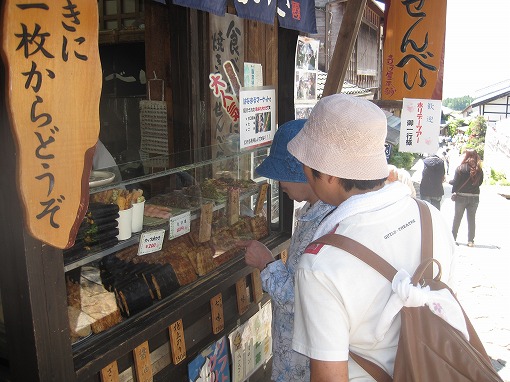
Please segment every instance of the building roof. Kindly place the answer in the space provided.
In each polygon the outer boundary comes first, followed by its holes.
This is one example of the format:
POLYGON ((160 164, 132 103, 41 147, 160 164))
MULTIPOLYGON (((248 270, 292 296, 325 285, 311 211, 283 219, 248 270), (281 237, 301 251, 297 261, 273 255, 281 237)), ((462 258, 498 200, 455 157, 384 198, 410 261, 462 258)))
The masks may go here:
POLYGON ((510 95, 510 79, 494 84, 476 91, 474 95, 474 99, 470 106, 473 107, 491 102, 492 101, 508 95, 510 95))
MULTIPOLYGON (((345 80, 342 87, 341 93, 347 94, 355 96, 370 96, 374 94, 368 89, 361 88, 356 85, 350 83, 345 80)), ((327 72, 319 71, 318 70, 316 87, 317 97, 319 100, 322 96, 327 77, 327 72)))

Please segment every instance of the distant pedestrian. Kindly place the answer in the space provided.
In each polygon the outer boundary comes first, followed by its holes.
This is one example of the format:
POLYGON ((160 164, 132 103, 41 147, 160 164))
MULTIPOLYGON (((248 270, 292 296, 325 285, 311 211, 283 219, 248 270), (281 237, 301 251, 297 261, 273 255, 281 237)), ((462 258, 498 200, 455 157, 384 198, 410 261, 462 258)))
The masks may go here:
POLYGON ((451 149, 447 148, 443 152, 443 160, 446 166, 446 174, 449 175, 449 165, 450 165, 449 150, 451 149))
POLYGON ((440 203, 444 193, 443 184, 445 180, 445 168, 444 161, 437 155, 431 155, 423 160, 424 168, 423 167, 422 178, 420 188, 420 198, 428 202, 438 209, 440 209, 440 203))
POLYGON ((483 182, 483 174, 481 166, 481 160, 475 149, 466 149, 463 160, 456 170, 454 177, 450 182, 452 185, 452 193, 454 194, 455 212, 452 229, 452 233, 456 241, 461 221, 465 211, 467 211, 468 235, 468 246, 473 248, 475 233, 475 219, 476 213, 479 203, 480 186, 483 182))

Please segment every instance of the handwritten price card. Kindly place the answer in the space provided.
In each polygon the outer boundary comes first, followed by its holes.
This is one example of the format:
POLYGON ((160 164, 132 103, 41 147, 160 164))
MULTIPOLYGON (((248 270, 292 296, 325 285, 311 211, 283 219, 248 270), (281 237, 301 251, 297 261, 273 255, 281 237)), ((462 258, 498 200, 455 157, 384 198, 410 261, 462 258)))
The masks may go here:
POLYGON ((159 230, 155 230, 146 232, 141 235, 139 243, 138 256, 144 255, 158 251, 162 249, 163 242, 165 234, 164 228, 159 230))
POLYGON ((100 377, 101 375, 101 382, 119 382, 119 378, 118 367, 116 360, 101 370, 100 377))
POLYGON ((222 295, 223 294, 219 293, 210 300, 211 309, 212 329, 214 334, 218 334, 220 332, 224 329, 224 316, 222 299, 222 295))
POLYGON ((145 342, 137 347, 133 350, 133 354, 135 363, 135 370, 137 378, 136 380, 140 382, 153 382, 153 376, 152 367, 149 348, 147 340, 145 342))
POLYGON ((180 319, 172 324, 169 328, 170 339, 173 362, 176 365, 182 361, 186 358, 186 347, 184 337, 184 333, 182 319, 180 319))
POLYGON ((169 223, 170 228, 169 231, 169 240, 171 240, 178 237, 190 232, 191 215, 189 210, 188 212, 175 216, 171 216, 169 223))

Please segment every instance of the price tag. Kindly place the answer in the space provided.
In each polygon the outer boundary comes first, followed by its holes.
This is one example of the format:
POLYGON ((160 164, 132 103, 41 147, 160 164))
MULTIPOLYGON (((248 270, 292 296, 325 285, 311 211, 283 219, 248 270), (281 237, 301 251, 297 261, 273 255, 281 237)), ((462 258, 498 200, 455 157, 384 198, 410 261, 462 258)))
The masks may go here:
POLYGON ((252 272, 251 277, 251 282, 253 291, 254 301, 256 303, 260 302, 262 300, 263 294, 261 278, 260 274, 260 270, 256 269, 252 272))
POLYGON ((247 291, 246 278, 244 277, 237 281, 236 284, 236 290, 237 302, 239 316, 245 313, 248 309, 249 304, 249 300, 247 291))
POLYGON ((117 363, 116 360, 101 370, 100 377, 101 375, 101 382, 119 382, 119 376, 117 363))
POLYGON ((147 341, 146 341, 140 345, 133 350, 134 362, 135 363, 136 381, 143 382, 153 382, 153 377, 152 366, 149 347, 147 341))
POLYGON ((190 210, 184 213, 176 216, 170 217, 169 224, 170 229, 169 230, 169 240, 171 240, 178 237, 190 232, 191 218, 190 210))
POLYGON ((159 230, 148 231, 141 234, 139 244, 138 252, 138 256, 144 255, 158 251, 162 249, 163 242, 165 234, 164 228, 159 230))
POLYGON ((211 309, 212 329, 214 334, 218 334, 220 332, 224 329, 224 316, 222 299, 222 295, 223 294, 219 293, 210 300, 211 309))
POLYGON ((186 358, 186 347, 184 337, 184 332, 183 328, 182 319, 178 320, 169 327, 170 340, 171 346, 171 350, 173 362, 176 365, 182 361, 186 358))

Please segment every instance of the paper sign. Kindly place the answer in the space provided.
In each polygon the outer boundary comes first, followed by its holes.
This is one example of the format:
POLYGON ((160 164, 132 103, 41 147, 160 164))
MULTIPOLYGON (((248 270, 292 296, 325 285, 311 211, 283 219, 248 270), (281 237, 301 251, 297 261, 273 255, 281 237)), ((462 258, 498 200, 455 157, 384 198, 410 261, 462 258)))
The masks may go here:
POLYGON ((241 88, 240 93, 240 148, 251 148, 263 145, 272 141, 276 127, 276 122, 275 118, 276 110, 276 104, 275 89, 267 87, 261 87, 257 88, 241 88))
POLYGON ((404 98, 401 119, 399 151, 403 152, 424 153, 435 154, 439 146, 439 138, 441 115, 441 100, 413 99, 404 98))
POLYGON ((137 255, 140 256, 155 252, 156 252, 162 249, 163 242, 165 234, 164 228, 159 230, 155 230, 142 233, 140 237, 139 246, 137 255))
POLYGON ((170 217, 169 224, 169 240, 176 238, 190 232, 191 215, 189 210, 185 213, 175 216, 170 217))

